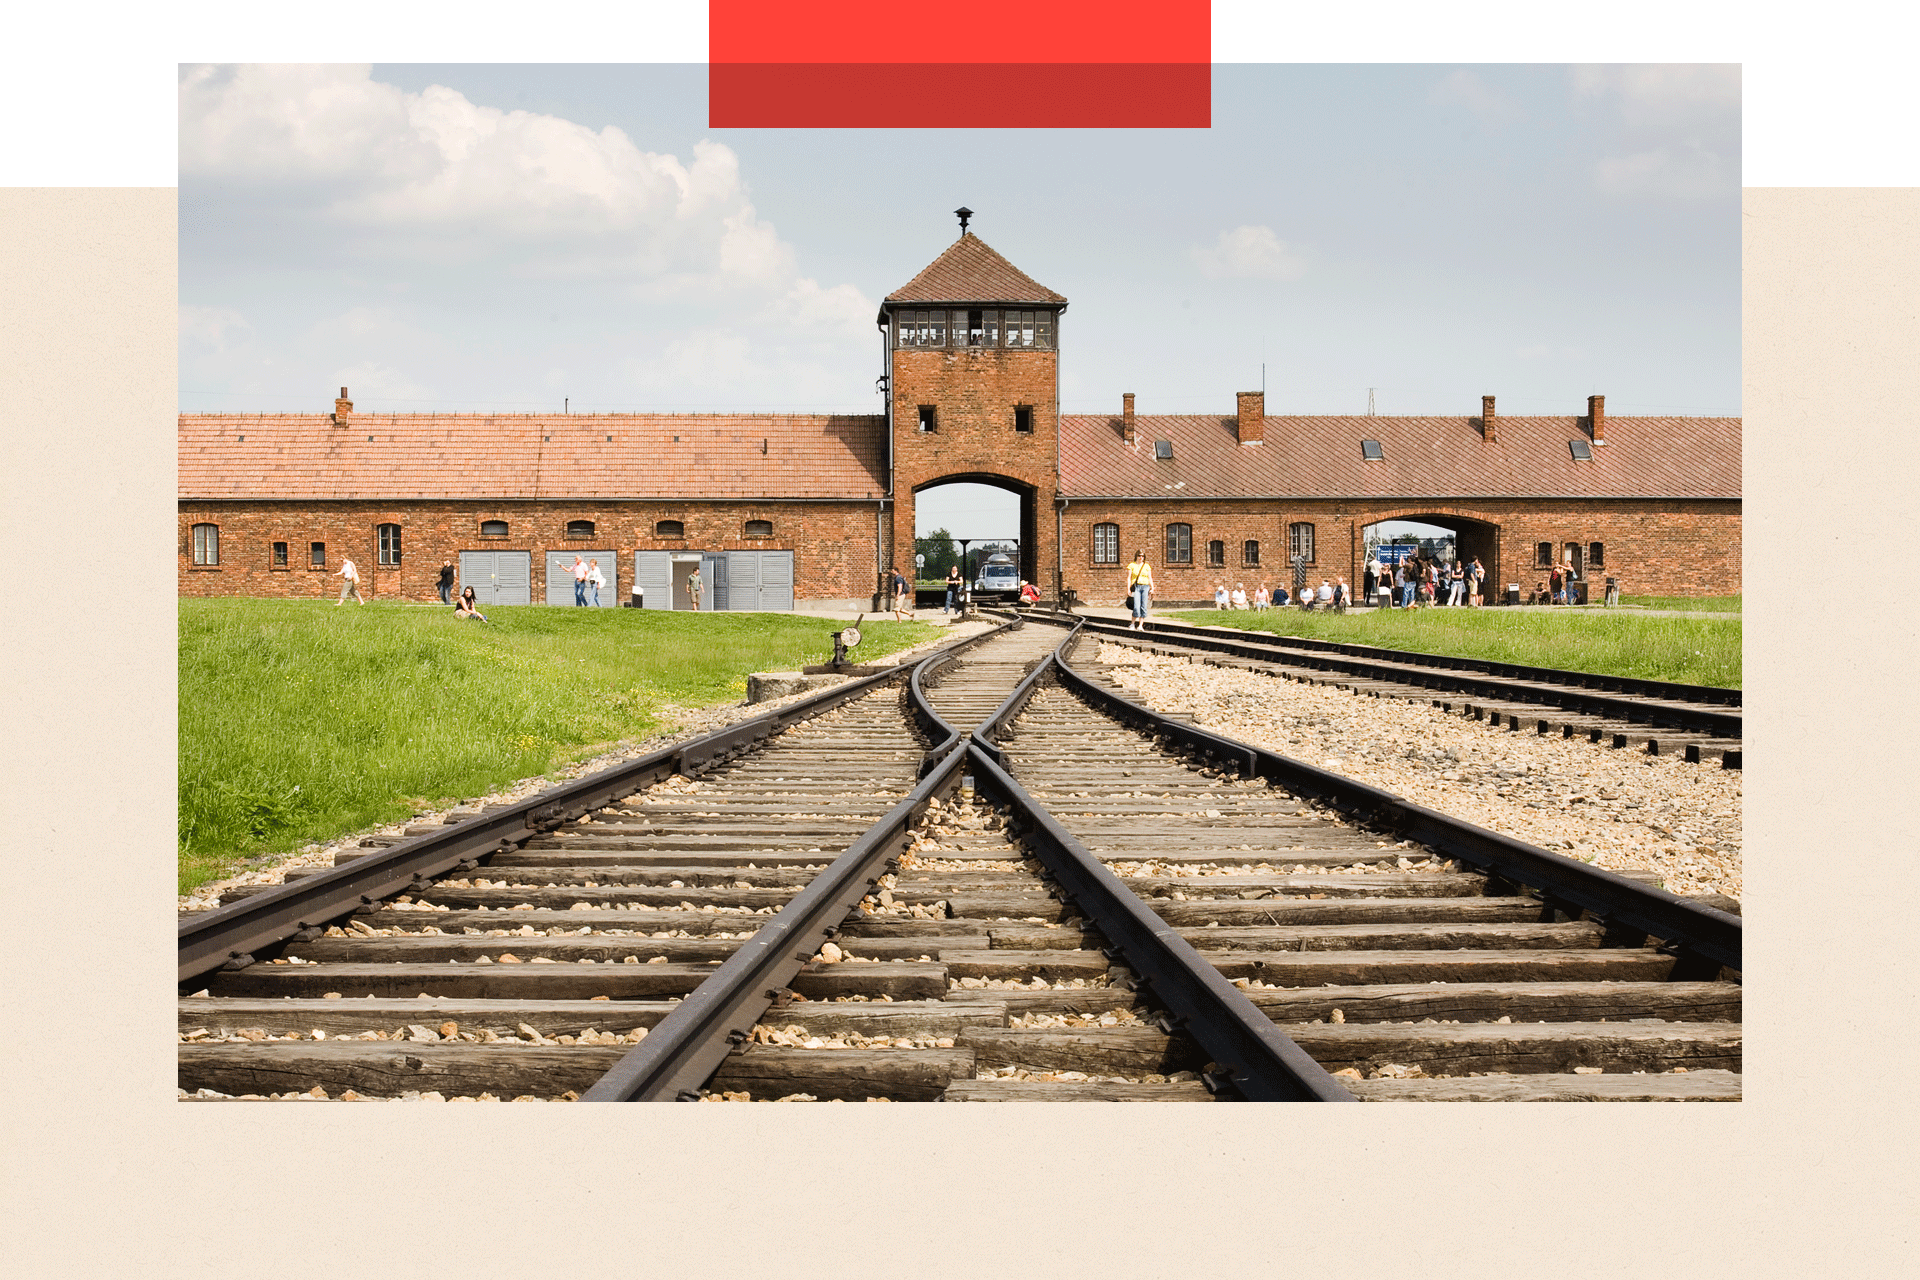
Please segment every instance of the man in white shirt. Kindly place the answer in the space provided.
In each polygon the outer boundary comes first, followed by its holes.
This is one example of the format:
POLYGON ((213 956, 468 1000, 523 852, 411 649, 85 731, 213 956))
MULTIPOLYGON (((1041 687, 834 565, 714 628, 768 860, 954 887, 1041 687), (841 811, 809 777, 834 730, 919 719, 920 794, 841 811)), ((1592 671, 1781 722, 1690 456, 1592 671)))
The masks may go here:
POLYGON ((360 595, 357 588, 358 580, 357 570, 351 559, 344 559, 338 574, 343 580, 340 598, 336 603, 336 607, 345 603, 349 595, 363 605, 366 601, 360 595))
POLYGON ((1328 580, 1323 580, 1315 594, 1320 607, 1324 608, 1331 604, 1333 597, 1333 592, 1328 580))

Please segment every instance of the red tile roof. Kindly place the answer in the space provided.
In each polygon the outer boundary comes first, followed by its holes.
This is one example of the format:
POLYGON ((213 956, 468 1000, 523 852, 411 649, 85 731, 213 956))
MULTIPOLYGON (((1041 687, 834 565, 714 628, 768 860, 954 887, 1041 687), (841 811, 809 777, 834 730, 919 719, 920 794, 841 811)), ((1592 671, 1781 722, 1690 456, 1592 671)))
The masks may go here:
POLYGON ((911 281, 885 298, 886 302, 923 303, 1030 303, 1065 304, 1068 299, 1033 280, 975 235, 966 233, 911 281))
POLYGON ((885 494, 883 415, 669 414, 595 415, 355 414, 347 426, 334 426, 331 415, 277 414, 184 414, 179 417, 179 492, 182 499, 231 498, 303 499, 518 498, 868 498, 885 494))
POLYGON ((1607 443, 1593 447, 1594 461, 1574 461, 1568 442, 1589 439, 1581 418, 1498 416, 1495 442, 1485 442, 1475 417, 1266 416, 1263 444, 1242 446, 1231 415, 1137 415, 1135 446, 1124 444, 1118 415, 1063 415, 1060 420, 1061 490, 1067 497, 1547 497, 1740 497, 1741 488, 1741 418, 1607 416, 1604 431, 1607 443), (1381 441, 1384 461, 1362 461, 1362 439, 1381 441), (1154 441, 1171 440, 1172 458, 1155 459, 1154 441))

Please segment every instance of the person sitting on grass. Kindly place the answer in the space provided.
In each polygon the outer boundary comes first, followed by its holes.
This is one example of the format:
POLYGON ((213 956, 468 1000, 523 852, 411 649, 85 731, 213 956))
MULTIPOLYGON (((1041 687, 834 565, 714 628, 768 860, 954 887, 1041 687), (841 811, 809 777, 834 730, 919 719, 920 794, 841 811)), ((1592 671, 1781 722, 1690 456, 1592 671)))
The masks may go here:
POLYGON ((484 623, 490 621, 478 610, 474 587, 466 586, 455 603, 455 620, 476 619, 484 623))
POLYGON ((1233 610, 1245 610, 1248 606, 1248 598, 1243 583, 1236 583, 1230 595, 1230 605, 1233 610))
POLYGON ((1228 590, 1225 583, 1221 582, 1216 585, 1214 595, 1215 609, 1225 611, 1228 607, 1228 590))

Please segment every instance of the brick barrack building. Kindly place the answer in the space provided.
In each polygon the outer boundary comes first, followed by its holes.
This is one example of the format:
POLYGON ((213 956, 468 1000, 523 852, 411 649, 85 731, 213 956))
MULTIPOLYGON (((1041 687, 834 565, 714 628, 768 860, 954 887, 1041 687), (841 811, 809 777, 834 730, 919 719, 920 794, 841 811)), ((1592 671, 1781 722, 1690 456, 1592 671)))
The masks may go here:
POLYGON ((1490 602, 1508 581, 1530 589, 1547 562, 1572 560, 1585 574, 1616 573, 1634 594, 1713 595, 1740 591, 1740 418, 1608 416, 1599 395, 1579 415, 1508 417, 1485 395, 1477 415, 1413 417, 1267 415, 1261 392, 1238 392, 1231 412, 1139 414, 1129 392, 1111 415, 1060 414, 1058 392, 1065 298, 1022 272, 963 227, 961 238, 880 307, 888 390, 885 414, 406 414, 357 412, 344 387, 330 414, 181 414, 178 589, 182 595, 334 596, 340 559, 353 558, 375 599, 431 600, 445 559, 489 602, 570 602, 574 556, 599 560, 610 606, 641 584, 648 608, 685 607, 686 572, 700 564, 713 608, 869 608, 889 566, 911 570, 916 496, 942 483, 983 482, 1019 495, 1021 574, 1052 594, 1066 587, 1091 604, 1120 603, 1125 562, 1142 549, 1154 566, 1159 602, 1210 601, 1217 580, 1287 580, 1289 556, 1304 555, 1309 579, 1359 580, 1368 525, 1413 519, 1453 530, 1458 552, 1487 566, 1490 602))

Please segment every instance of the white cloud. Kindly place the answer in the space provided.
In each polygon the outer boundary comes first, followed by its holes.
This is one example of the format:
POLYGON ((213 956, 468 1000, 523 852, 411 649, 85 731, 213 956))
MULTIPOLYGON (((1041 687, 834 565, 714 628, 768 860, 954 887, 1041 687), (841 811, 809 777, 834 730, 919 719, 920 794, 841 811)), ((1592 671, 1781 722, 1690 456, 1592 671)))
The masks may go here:
POLYGON ((330 385, 347 387, 359 412, 373 412, 384 408, 405 411, 437 399, 432 388, 376 360, 365 360, 335 368, 329 380, 330 385))
POLYGON ((1623 156, 1603 158, 1592 167, 1595 187, 1604 194, 1621 198, 1652 197, 1684 201, 1703 200, 1723 196, 1738 186, 1729 161, 1697 144, 1692 146, 1660 147, 1623 156))
POLYGON ((234 308, 183 305, 178 308, 180 341, 183 348, 196 347, 217 352, 224 352, 244 344, 253 337, 253 327, 244 315, 234 308))
POLYGON ((1620 127, 1619 150, 1593 163, 1590 177, 1597 192, 1616 198, 1692 201, 1737 196, 1739 185, 1741 82, 1739 65, 1640 65, 1575 67, 1569 77, 1575 97, 1614 114, 1620 127))
POLYGON ((1473 72, 1463 69, 1452 72, 1436 84, 1429 94, 1429 100, 1437 105, 1465 107, 1485 125, 1500 126, 1523 119, 1523 113, 1513 101, 1495 90, 1473 72))
POLYGON ((1195 247, 1191 252, 1202 273, 1209 278, 1237 278, 1271 280, 1290 280, 1298 278, 1305 269, 1304 259, 1266 226, 1243 225, 1230 231, 1221 232, 1215 245, 1210 248, 1195 247))

